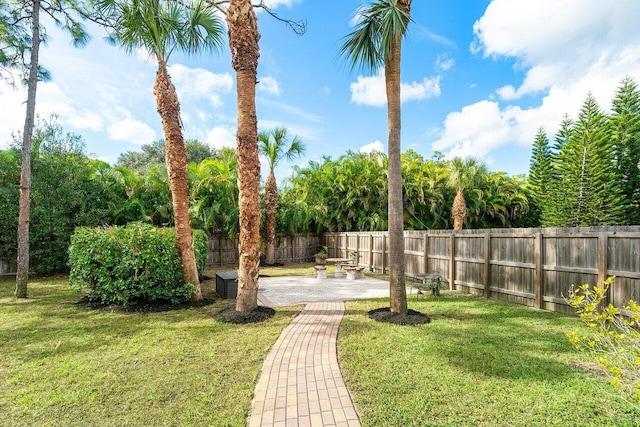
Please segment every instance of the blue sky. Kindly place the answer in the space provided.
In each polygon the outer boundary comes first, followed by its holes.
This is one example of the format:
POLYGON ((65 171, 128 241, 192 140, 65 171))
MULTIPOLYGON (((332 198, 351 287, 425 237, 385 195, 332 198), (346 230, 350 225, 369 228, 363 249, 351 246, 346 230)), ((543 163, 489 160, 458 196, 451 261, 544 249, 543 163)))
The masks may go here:
MULTIPOLYGON (((611 99, 622 78, 627 75, 640 82, 640 2, 636 0, 539 0, 534 2, 505 0, 414 0, 412 6, 413 21, 403 45, 402 71, 403 93, 402 116, 402 150, 412 149, 429 159, 437 149, 447 156, 474 156, 487 163, 490 169, 515 174, 528 172, 531 146, 538 128, 542 125, 552 137, 566 112, 574 119, 590 90, 605 111, 610 108, 611 99)), ((260 131, 283 125, 307 144, 307 155, 294 163, 301 165, 328 155, 335 159, 348 151, 387 150, 386 105, 382 75, 347 69, 338 54, 342 38, 351 31, 356 10, 363 1, 272 0, 266 2, 282 17, 307 20, 307 33, 300 37, 262 11, 257 15, 261 36, 257 109, 260 131)), ((104 30, 88 25, 94 39, 83 49, 73 49, 67 36, 45 21, 51 42, 41 49, 41 63, 51 71, 52 81, 39 84, 37 112, 43 118, 55 111, 64 129, 84 136, 89 153, 114 165, 121 152, 139 150, 141 145, 163 137, 152 91, 156 65, 142 53, 130 55, 103 42, 104 30)), ((234 146, 236 126, 235 78, 226 44, 223 53, 190 58, 175 54, 170 59, 170 72, 180 97, 185 138, 196 138, 215 147, 234 146)), ((0 83, 0 147, 11 140, 11 133, 23 129, 25 92, 0 83)), ((291 173, 290 164, 278 169, 279 180, 291 173)))

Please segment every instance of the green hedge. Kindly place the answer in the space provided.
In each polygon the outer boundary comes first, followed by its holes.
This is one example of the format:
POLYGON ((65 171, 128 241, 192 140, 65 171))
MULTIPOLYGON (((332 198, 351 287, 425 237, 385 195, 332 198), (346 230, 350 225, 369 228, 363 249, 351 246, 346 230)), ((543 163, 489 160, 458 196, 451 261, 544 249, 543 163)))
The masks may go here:
MULTIPOLYGON (((92 228, 78 227, 72 236, 69 251, 70 285, 79 290, 89 289, 89 297, 101 299, 103 303, 127 305, 131 300, 140 299, 151 301, 169 301, 173 303, 179 303, 189 299, 194 289, 193 285, 183 282, 181 264, 177 248, 175 234, 173 228, 157 228, 147 224, 136 222, 123 227, 92 228)), ((194 230, 194 245, 197 263, 200 273, 204 269, 207 257, 207 239, 205 233, 200 230, 194 230)))

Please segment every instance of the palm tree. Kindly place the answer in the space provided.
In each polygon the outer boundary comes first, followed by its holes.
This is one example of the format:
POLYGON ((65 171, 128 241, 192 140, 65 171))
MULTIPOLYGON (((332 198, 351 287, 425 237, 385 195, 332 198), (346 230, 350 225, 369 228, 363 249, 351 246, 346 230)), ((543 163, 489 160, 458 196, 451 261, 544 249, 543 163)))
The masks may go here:
POLYGON ((232 56, 232 66, 236 72, 238 124, 237 129, 238 181, 239 197, 239 221, 240 225, 239 248, 238 291, 236 301, 236 312, 249 313, 257 308, 257 300, 260 254, 260 199, 259 195, 260 183, 260 170, 255 94, 259 53, 259 35, 256 16, 250 0, 230 0, 226 15, 229 37, 229 43, 232 56))
POLYGON ((238 199, 237 176, 237 163, 236 150, 229 148, 224 148, 213 158, 206 159, 198 164, 188 164, 193 178, 190 183, 192 203, 192 220, 210 235, 224 235, 233 240, 238 232, 238 199))
POLYGON ((456 193, 452 208, 453 226, 454 230, 460 230, 463 228, 467 211, 467 206, 464 194, 465 190, 474 189, 481 185, 488 173, 487 166, 473 158, 464 159, 456 158, 449 162, 448 166, 449 170, 449 175, 448 184, 456 193))
POLYGON ((189 210, 186 152, 181 126, 179 102, 175 88, 171 81, 167 67, 167 63, 171 54, 178 50, 190 55, 205 50, 216 50, 222 46, 223 23, 214 13, 214 9, 205 3, 197 1, 189 3, 166 0, 124 0, 120 1, 104 0, 102 7, 112 13, 114 23, 109 40, 131 53, 140 48, 145 49, 157 59, 158 67, 154 87, 158 112, 162 121, 166 142, 165 155, 173 206, 177 245, 180 255, 184 280, 194 285, 195 289, 192 300, 202 299, 194 252, 189 210))
POLYGON ((288 137, 288 132, 286 128, 277 127, 268 132, 261 132, 258 136, 258 141, 260 153, 266 157, 268 162, 270 171, 265 184, 265 223, 266 245, 265 264, 269 265, 274 263, 275 253, 276 220, 278 205, 278 191, 274 171, 275 168, 283 158, 290 161, 304 154, 306 148, 301 139, 296 135, 289 144, 288 137))
POLYGON ((384 66, 388 111, 388 201, 390 280, 390 310, 396 313, 407 314, 406 289, 404 283, 404 244, 403 203, 401 165, 401 145, 400 141, 401 129, 400 70, 401 48, 401 41, 405 34, 410 18, 411 0, 377 0, 369 5, 360 9, 360 20, 353 32, 346 36, 346 39, 339 53, 348 57, 351 68, 358 66, 374 71, 384 66))

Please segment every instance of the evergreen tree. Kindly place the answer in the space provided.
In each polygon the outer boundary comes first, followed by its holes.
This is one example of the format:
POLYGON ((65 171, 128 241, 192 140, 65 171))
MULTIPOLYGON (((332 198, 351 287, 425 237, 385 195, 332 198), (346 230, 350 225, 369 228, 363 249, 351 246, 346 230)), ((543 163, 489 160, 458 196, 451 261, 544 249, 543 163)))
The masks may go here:
POLYGON ((626 77, 622 82, 613 100, 612 108, 613 112, 610 121, 611 135, 614 151, 616 172, 622 188, 626 216, 623 223, 630 224, 640 224, 640 94, 637 83, 631 77, 626 77))
POLYGON ((574 125, 573 121, 568 114, 565 114, 561 122, 560 127, 554 139, 553 152, 556 154, 560 152, 565 145, 569 142, 571 138, 574 125))
POLYGON ((583 105, 578 120, 571 129, 568 138, 561 136, 560 147, 556 164, 555 189, 554 202, 555 208, 551 218, 554 226, 594 226, 618 224, 622 222, 624 215, 621 190, 615 174, 613 146, 609 137, 607 117, 600 109, 594 97, 590 93, 583 105))
POLYGON ((549 140, 544 129, 540 127, 536 136, 532 152, 530 163, 528 186, 531 198, 530 208, 533 221, 538 222, 541 220, 542 213, 547 206, 547 201, 549 193, 549 189, 552 179, 552 154, 549 145, 549 140))

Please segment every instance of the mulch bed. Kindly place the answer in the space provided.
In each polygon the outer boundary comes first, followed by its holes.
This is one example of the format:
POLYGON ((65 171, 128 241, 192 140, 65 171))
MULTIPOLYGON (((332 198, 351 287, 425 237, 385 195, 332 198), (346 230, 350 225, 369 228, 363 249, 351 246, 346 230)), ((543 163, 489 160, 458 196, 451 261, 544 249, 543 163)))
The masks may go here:
POLYGON ((92 298, 85 296, 75 303, 77 306, 89 309, 128 313, 153 313, 204 307, 212 304, 216 301, 214 299, 204 298, 202 300, 194 302, 189 301, 178 304, 173 304, 168 301, 156 301, 152 302, 144 300, 133 300, 126 306, 114 304, 107 304, 98 299, 92 298))
POLYGON ((275 314, 275 310, 269 307, 259 306, 253 311, 248 313, 244 313, 236 311, 234 305, 230 305, 228 309, 224 310, 217 315, 216 319, 222 322, 236 324, 245 324, 262 322, 274 316, 275 314))
POLYGON ((384 307, 375 309, 368 312, 369 317, 374 320, 381 322, 390 323, 398 325, 420 325, 430 323, 431 318, 425 314, 409 309, 406 315, 391 312, 389 307, 384 307))

